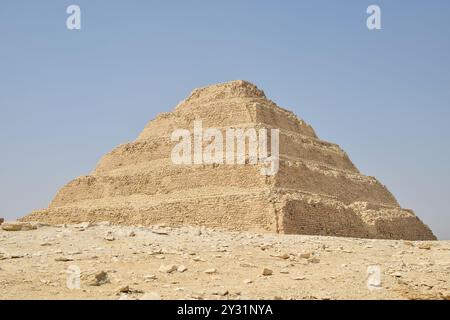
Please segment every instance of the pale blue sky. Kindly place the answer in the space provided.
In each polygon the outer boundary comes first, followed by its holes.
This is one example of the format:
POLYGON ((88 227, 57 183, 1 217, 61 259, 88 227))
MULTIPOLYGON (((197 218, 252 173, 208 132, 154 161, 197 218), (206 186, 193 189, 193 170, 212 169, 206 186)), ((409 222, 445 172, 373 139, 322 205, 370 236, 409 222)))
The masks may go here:
POLYGON ((255 1, 86 1, 31 1, 9 0, 0 3, 0 141, 2 149, 0 160, 0 216, 12 219, 47 205, 60 187, 77 176, 89 173, 101 156, 119 144, 133 140, 149 121, 160 112, 169 111, 195 87, 237 79, 245 79, 256 84, 281 106, 292 110, 313 126, 320 137, 340 144, 363 173, 375 176, 393 192, 403 207, 410 208, 442 239, 450 239, 449 189, 450 137, 450 1, 255 1), (82 11, 82 31, 70 31, 65 28, 66 9, 69 4, 79 4, 82 11), (369 31, 366 27, 366 7, 371 4, 379 4, 382 11, 382 31, 369 31))

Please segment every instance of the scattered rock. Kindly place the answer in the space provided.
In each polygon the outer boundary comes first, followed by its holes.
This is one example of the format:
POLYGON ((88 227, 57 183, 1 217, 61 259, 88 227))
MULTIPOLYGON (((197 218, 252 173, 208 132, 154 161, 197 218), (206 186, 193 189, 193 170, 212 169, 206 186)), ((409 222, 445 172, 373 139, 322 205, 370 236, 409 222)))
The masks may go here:
POLYGON ((307 278, 304 276, 297 276, 292 278, 294 280, 304 280, 307 278))
POLYGON ((1 224, 1 228, 6 231, 26 231, 33 230, 37 229, 37 226, 30 223, 24 222, 13 221, 11 222, 5 222, 1 224))
POLYGON ((212 274, 217 273, 217 270, 215 268, 211 268, 206 270, 203 272, 207 274, 212 274))
POLYGON ((169 233, 165 231, 157 229, 153 229, 152 232, 159 235, 168 235, 169 233))
POLYGON ((272 270, 268 268, 263 268, 262 272, 261 273, 262 276, 269 276, 273 274, 273 270, 272 270))
POLYGON ((147 280, 155 280, 157 279, 156 275, 152 275, 154 274, 150 275, 144 275, 144 279, 147 280))
POLYGON ((310 258, 312 254, 309 252, 304 252, 306 253, 301 253, 300 252, 299 257, 304 259, 308 259, 310 258))
POLYGON ((250 279, 245 279, 242 281, 246 284, 250 284, 254 282, 250 279))
POLYGON ((229 291, 227 289, 221 288, 222 289, 214 290, 211 292, 212 295, 225 296, 229 294, 229 291))
POLYGON ((39 245, 41 246, 50 246, 54 245, 50 242, 44 242, 39 245))
POLYGON ((158 271, 164 273, 172 273, 172 272, 177 270, 177 266, 173 264, 169 264, 171 265, 162 265, 160 266, 158 271))
POLYGON ((64 262, 73 261, 74 259, 70 257, 59 257, 55 258, 55 261, 62 262, 64 262))
POLYGON ((194 257, 192 260, 196 262, 204 262, 207 260, 205 260, 200 257, 194 257))
POLYGON ((181 266, 178 266, 177 271, 181 273, 187 271, 187 267, 183 265, 179 265, 181 266))
POLYGON ((420 244, 419 244, 418 248, 421 249, 425 250, 429 250, 431 249, 431 245, 428 243, 422 243, 420 244))
POLYGON ((86 281, 87 284, 91 286, 99 286, 110 282, 108 274, 104 271, 100 271, 100 272, 93 274, 88 275, 86 281))
POLYGON ((110 241, 114 241, 115 239, 114 234, 110 231, 109 231, 105 234, 104 238, 105 240, 110 241))
POLYGON ((130 293, 131 291, 129 286, 127 284, 126 286, 122 286, 117 288, 116 291, 119 293, 130 293))
POLYGON ((320 262, 320 259, 316 257, 312 257, 308 259, 308 262, 311 263, 316 264, 320 262))
POLYGON ((283 254, 282 254, 276 257, 286 260, 290 258, 290 255, 286 253, 285 253, 283 254))

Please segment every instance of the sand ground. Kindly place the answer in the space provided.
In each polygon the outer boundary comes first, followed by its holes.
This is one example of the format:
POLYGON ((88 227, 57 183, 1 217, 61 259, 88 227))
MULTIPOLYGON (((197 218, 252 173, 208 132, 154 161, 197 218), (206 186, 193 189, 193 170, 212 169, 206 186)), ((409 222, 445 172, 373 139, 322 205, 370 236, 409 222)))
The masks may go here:
POLYGON ((283 299, 450 299, 450 241, 436 241, 416 242, 397 240, 379 240, 293 235, 242 233, 193 227, 170 228, 165 226, 139 227, 113 226, 108 223, 89 224, 85 223, 76 225, 40 226, 36 230, 22 231, 10 231, 0 230, 0 299, 283 299))

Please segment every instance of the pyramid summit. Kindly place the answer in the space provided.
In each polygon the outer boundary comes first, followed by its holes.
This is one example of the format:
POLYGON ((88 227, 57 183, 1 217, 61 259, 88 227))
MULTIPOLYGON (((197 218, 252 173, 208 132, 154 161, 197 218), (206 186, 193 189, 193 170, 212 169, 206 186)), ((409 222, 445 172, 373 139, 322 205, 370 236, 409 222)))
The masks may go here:
MULTIPOLYGON (((436 239, 431 230, 417 218, 411 210, 402 209, 392 194, 377 179, 361 174, 346 154, 338 145, 320 140, 312 128, 301 119, 267 99, 265 93, 249 82, 238 80, 196 89, 171 112, 161 113, 147 125, 135 141, 121 145, 104 156, 90 175, 76 178, 59 191, 47 209, 36 211, 20 220, 27 221, 40 221, 53 224, 103 221, 107 220, 117 224, 148 225, 163 223, 167 225, 198 225, 236 230, 254 230, 290 234, 324 235, 367 238, 421 240, 436 239), (279 167, 274 175, 261 175, 261 168, 265 163, 251 161, 250 150, 244 162, 231 164, 226 162, 181 164, 174 164, 171 157, 175 144, 173 133, 177 130, 191 130, 199 120, 204 128, 214 128, 226 136, 227 130, 236 129, 259 132, 263 130, 278 130, 279 134, 279 167)), ((274 154, 273 136, 268 138, 270 155, 274 154)), ((207 147, 211 141, 201 140, 202 147, 207 147)), ((188 150, 195 151, 194 140, 188 150)))

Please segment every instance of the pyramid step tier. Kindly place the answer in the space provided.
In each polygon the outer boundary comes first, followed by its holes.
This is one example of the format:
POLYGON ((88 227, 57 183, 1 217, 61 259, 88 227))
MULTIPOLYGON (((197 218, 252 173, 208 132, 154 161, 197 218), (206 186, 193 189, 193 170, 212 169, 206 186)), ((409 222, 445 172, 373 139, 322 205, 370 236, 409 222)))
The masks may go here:
POLYGON ((258 164, 232 165, 225 164, 199 165, 173 165, 169 159, 159 159, 138 166, 120 168, 103 174, 80 177, 74 180, 61 189, 51 204, 52 207, 85 200, 91 200, 117 196, 127 196, 135 194, 142 194, 150 196, 157 194, 164 194, 180 190, 186 190, 198 188, 203 186, 228 188, 237 187, 243 188, 264 187, 281 187, 327 195, 338 198, 345 203, 350 203, 356 201, 363 201, 398 206, 397 202, 390 192, 374 178, 351 172, 337 170, 318 164, 292 160, 280 159, 278 175, 272 176, 265 176, 260 173, 262 166, 258 164))
MULTIPOLYGON (((313 138, 287 131, 280 131, 280 157, 309 160, 323 163, 328 166, 338 169, 346 170, 359 172, 348 158, 347 154, 336 145, 313 138)), ((125 166, 134 166, 140 163, 148 162, 153 160, 167 158, 171 156, 172 150, 176 143, 171 141, 171 136, 162 136, 160 137, 154 137, 121 145, 103 157, 95 169, 94 173, 100 173, 110 171, 125 166)), ((253 123, 248 127, 256 127, 253 123)), ((225 132, 226 128, 221 128, 222 132, 225 132)), ((248 155, 248 144, 246 151, 248 155)), ((264 126, 258 125, 257 128, 264 126)), ((240 128, 248 128, 244 126, 240 128)))
POLYGON ((28 221, 41 221, 53 224, 68 223, 110 221, 115 224, 148 225, 163 223, 170 226, 197 225, 234 230, 251 230, 293 234, 328 235, 367 238, 424 240, 435 240, 434 234, 411 211, 395 207, 371 204, 364 202, 357 202, 347 205, 337 200, 325 196, 279 189, 275 191, 266 189, 235 189, 217 190, 201 189, 196 192, 179 192, 173 194, 148 197, 140 195, 106 198, 101 201, 83 201, 76 204, 36 211, 21 220, 28 221))
POLYGON ((310 137, 317 138, 313 128, 297 117, 291 112, 281 108, 269 100, 262 98, 231 98, 227 99, 222 99, 206 102, 199 101, 185 108, 177 107, 174 112, 163 113, 159 114, 155 119, 149 122, 138 138, 139 142, 156 136, 169 135, 176 129, 188 129, 193 128, 194 120, 201 120, 204 128, 235 127, 239 127, 243 126, 247 123, 257 123, 268 124, 281 130, 286 130, 298 133, 310 137))

